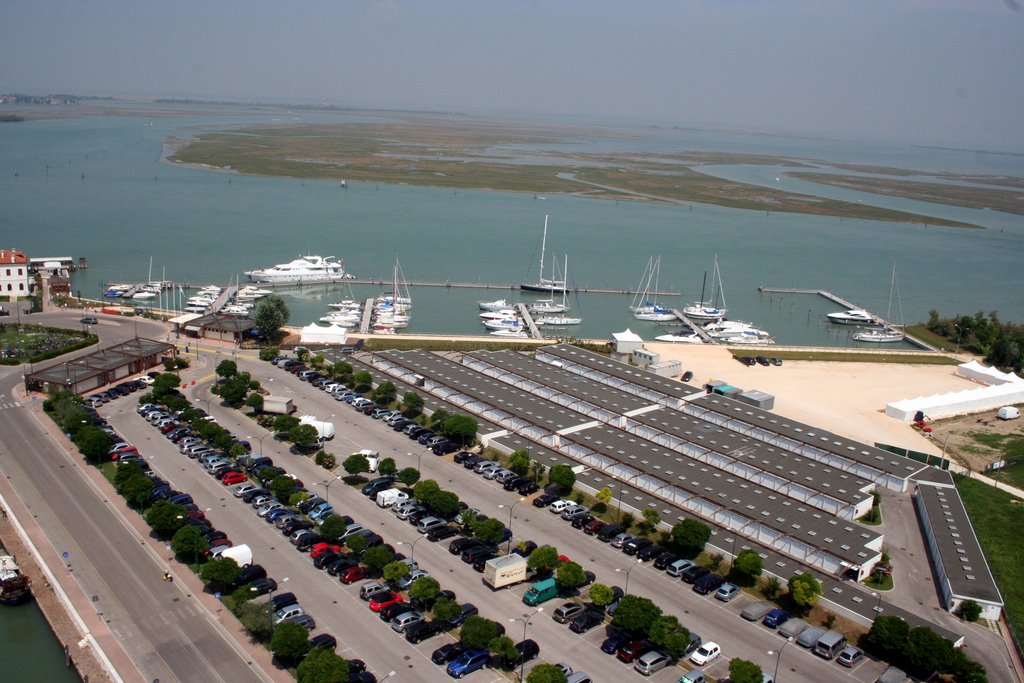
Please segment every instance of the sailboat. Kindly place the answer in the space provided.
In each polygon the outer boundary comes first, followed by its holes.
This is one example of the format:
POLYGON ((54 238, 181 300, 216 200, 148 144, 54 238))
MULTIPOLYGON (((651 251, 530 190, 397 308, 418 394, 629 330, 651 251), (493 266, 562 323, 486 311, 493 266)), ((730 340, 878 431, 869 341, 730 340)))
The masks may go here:
POLYGON ((556 294, 564 292, 565 288, 565 279, 558 280, 554 271, 554 262, 552 268, 552 279, 544 279, 544 264, 546 248, 546 239, 548 223, 548 214, 545 218, 540 261, 540 270, 538 282, 534 284, 524 283, 520 285, 520 290, 552 294, 556 294))
POLYGON ((902 328, 902 315, 895 264, 893 265, 889 303, 886 316, 886 322, 891 318, 894 295, 897 302, 897 313, 898 319, 896 325, 891 325, 887 322, 882 328, 858 333, 853 335, 853 339, 860 342, 877 343, 892 343, 904 340, 905 336, 901 329, 896 328, 902 328))
MULTIPOLYGON (((572 317, 561 314, 554 313, 539 316, 535 320, 535 324, 553 327, 562 327, 581 324, 583 320, 581 317, 572 317)), ((562 312, 568 309, 566 302, 566 289, 563 287, 562 296, 562 312)), ((566 255, 563 273, 568 281, 568 272, 567 257, 566 255)))
POLYGON ((688 318, 700 320, 721 320, 726 314, 724 291, 722 286, 721 277, 716 255, 714 259, 712 279, 712 294, 710 303, 704 299, 707 277, 707 272, 705 271, 700 301, 691 304, 683 308, 683 314, 688 318), (717 303, 721 297, 721 308, 717 303))
POLYGON ((656 297, 658 291, 660 276, 660 255, 656 258, 651 256, 640 279, 644 290, 635 297, 630 307, 636 319, 653 322, 670 322, 678 320, 676 315, 670 310, 661 306, 655 301, 648 298, 649 293, 653 292, 656 297), (655 288, 651 290, 652 280, 655 288))
POLYGON ((408 327, 410 319, 409 312, 412 307, 412 301, 408 291, 408 287, 401 269, 400 263, 396 256, 394 270, 392 292, 376 297, 373 313, 374 321, 372 327, 375 333, 393 334, 396 328, 408 327))
POLYGON ((142 286, 139 291, 133 294, 132 298, 138 300, 147 300, 156 298, 156 297, 160 290, 156 286, 152 284, 152 256, 150 257, 149 270, 147 284, 142 286))

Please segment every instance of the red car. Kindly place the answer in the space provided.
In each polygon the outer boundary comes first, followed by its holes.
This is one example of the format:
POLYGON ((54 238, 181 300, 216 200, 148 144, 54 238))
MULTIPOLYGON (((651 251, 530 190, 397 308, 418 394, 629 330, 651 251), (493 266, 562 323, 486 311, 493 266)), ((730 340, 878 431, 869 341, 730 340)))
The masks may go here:
POLYGON ((120 455, 124 454, 133 453, 137 455, 139 454, 137 447, 133 446, 129 446, 120 450, 119 450, 112 455, 112 460, 116 462, 120 455))
POLYGON ((347 568, 340 576, 340 581, 344 584, 350 584, 356 581, 362 580, 368 576, 368 571, 366 567, 360 566, 347 568))
POLYGON ((239 472, 230 472, 221 479, 221 483, 227 486, 239 484, 247 481, 248 479, 245 475, 239 472))
POLYGON ((180 423, 171 422, 164 426, 160 428, 161 434, 166 434, 182 426, 180 423))
POLYGON ((393 592, 386 592, 374 597, 369 603, 370 609, 374 612, 378 612, 385 607, 403 601, 403 597, 399 593, 393 592))
POLYGON ((323 542, 313 545, 310 549, 310 556, 314 559, 325 553, 330 552, 340 553, 343 549, 339 545, 323 542))
POLYGON ((208 549, 202 553, 203 558, 208 558, 212 557, 212 551, 217 548, 222 546, 227 547, 233 547, 233 542, 229 539, 223 538, 212 541, 209 545, 208 549))
POLYGON ((630 663, 653 649, 651 645, 644 641, 633 641, 619 648, 616 654, 619 660, 626 663, 630 663))

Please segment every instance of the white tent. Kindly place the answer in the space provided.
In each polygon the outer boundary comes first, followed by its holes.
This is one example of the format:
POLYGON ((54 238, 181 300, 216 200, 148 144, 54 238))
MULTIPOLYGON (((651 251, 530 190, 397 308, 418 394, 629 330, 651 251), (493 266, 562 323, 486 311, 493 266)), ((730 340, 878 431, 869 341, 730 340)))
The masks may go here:
POLYGON ((1009 383, 1024 382, 1021 378, 1011 373, 1004 373, 992 367, 987 367, 973 359, 972 361, 959 365, 956 374, 980 383, 988 385, 995 385, 1009 383))
POLYGON ((347 340, 348 329, 332 323, 326 327, 322 327, 312 322, 311 324, 301 329, 301 342, 304 344, 345 344, 347 340))
POLYGON ((1024 402, 1024 382, 1009 382, 1001 384, 936 395, 901 400, 887 404, 885 410, 886 415, 905 422, 910 422, 919 410, 928 418, 932 419, 993 409, 1004 405, 1024 402))

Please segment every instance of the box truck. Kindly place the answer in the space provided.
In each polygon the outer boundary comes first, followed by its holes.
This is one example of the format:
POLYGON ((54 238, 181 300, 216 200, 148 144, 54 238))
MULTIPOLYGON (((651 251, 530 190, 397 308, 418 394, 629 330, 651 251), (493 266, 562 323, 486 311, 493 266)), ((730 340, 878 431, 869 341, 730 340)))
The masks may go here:
POLYGON ((496 590, 520 583, 527 579, 527 558, 515 554, 494 558, 484 563, 483 582, 493 590, 496 590))
POLYGON ((300 423, 310 425, 316 428, 320 439, 325 440, 332 439, 335 435, 335 428, 332 422, 322 421, 311 415, 305 415, 300 417, 300 423))
POLYGON ((264 397, 262 410, 264 413, 277 414, 292 414, 296 409, 291 399, 286 397, 269 395, 264 397))

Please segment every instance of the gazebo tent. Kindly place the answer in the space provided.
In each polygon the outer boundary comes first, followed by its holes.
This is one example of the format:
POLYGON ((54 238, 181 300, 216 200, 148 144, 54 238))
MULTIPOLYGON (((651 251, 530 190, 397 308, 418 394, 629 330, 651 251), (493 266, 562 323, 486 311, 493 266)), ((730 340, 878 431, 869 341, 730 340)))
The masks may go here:
POLYGON ((993 409, 1006 405, 1024 402, 1024 382, 1011 382, 960 391, 901 400, 887 404, 885 410, 886 415, 905 422, 910 422, 919 410, 928 418, 932 419, 993 409))
POLYGON ((302 344, 345 344, 347 340, 348 329, 334 324, 324 327, 312 323, 300 330, 302 344))
POLYGON ((956 374, 980 383, 988 385, 993 385, 1024 382, 1023 379, 1011 373, 1004 373, 993 367, 987 367, 975 360, 959 365, 956 374))

